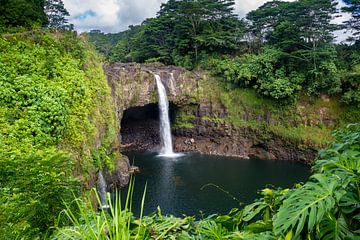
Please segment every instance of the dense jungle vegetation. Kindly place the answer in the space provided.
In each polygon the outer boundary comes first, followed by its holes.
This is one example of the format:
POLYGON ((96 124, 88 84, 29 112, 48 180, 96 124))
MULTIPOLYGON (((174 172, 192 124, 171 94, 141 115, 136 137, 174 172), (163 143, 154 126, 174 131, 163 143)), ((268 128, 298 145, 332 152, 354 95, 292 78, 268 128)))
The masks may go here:
MULTIPOLYGON (((66 19, 68 14, 61 0, 0 0, 0 239, 259 239, 360 239, 360 128, 356 123, 334 133, 334 143, 322 150, 313 165, 313 174, 307 183, 297 185, 292 189, 262 189, 263 197, 240 209, 234 209, 227 216, 211 215, 200 220, 190 216, 180 218, 162 215, 160 210, 150 216, 134 217, 131 213, 131 200, 121 208, 119 202, 112 203, 111 213, 96 211, 82 192, 87 190, 94 174, 104 165, 110 168, 119 153, 110 151, 117 140, 117 124, 108 86, 102 68, 102 59, 88 42, 85 36, 78 37, 66 19)), ((229 90, 251 88, 264 97, 285 105, 297 100, 300 95, 310 96, 329 95, 347 107, 352 107, 353 116, 359 116, 360 98, 360 0, 345 0, 346 7, 338 9, 334 0, 300 0, 292 2, 270 1, 241 19, 234 14, 234 0, 170 0, 163 5, 155 18, 148 19, 138 26, 130 26, 128 31, 116 34, 104 34, 95 30, 85 35, 109 61, 161 62, 193 69, 200 68, 208 70, 229 90), (335 43, 334 30, 347 30, 353 33, 345 43, 335 43), (331 20, 340 10, 351 14, 351 18, 343 24, 336 24, 331 20)), ((353 117, 351 122, 358 122, 358 118, 353 117)))
POLYGON ((33 239, 53 226, 58 213, 64 208, 64 202, 70 201, 80 193, 81 186, 86 187, 86 182, 90 180, 99 167, 105 164, 111 165, 110 156, 105 153, 116 137, 117 125, 110 95, 110 91, 98 57, 90 47, 71 33, 56 35, 41 31, 8 35, 0 39, 0 141, 1 149, 0 154, 1 192, 0 235, 2 239, 28 238, 33 239), (100 149, 97 149, 97 141, 102 142, 100 149))
MULTIPOLYGON (((106 155, 110 145, 116 138, 117 125, 107 82, 103 72, 100 58, 88 43, 77 37, 76 33, 51 30, 56 19, 61 19, 62 14, 58 15, 55 20, 51 17, 44 22, 43 17, 45 12, 34 11, 43 7, 37 4, 43 1, 5 1, 1 1, 1 25, 5 30, 0 39, 0 187, 0 239, 33 239, 44 238, 54 225, 59 212, 65 208, 64 202, 69 202, 83 190, 87 188, 88 183, 103 164, 111 166, 115 155, 106 155), (35 9, 28 16, 18 17, 25 9, 35 9), (39 29, 40 23, 51 29, 39 29), (97 140, 102 144, 98 147, 97 140)), ((66 21, 60 21, 56 28, 65 27, 66 21)), ((52 8, 57 1, 48 1, 47 6, 52 8)))
POLYGON ((326 0, 301 0, 292 2, 270 1, 257 9, 247 14, 246 18, 240 19, 234 14, 234 1, 201 0, 197 1, 182 1, 172 0, 162 5, 157 17, 148 19, 138 26, 130 26, 129 30, 118 34, 105 34, 94 31, 89 34, 89 39, 96 44, 98 49, 107 54, 107 58, 111 61, 132 62, 161 62, 165 64, 173 64, 191 69, 199 67, 210 69, 231 87, 254 88, 262 95, 277 99, 287 99, 296 96, 301 90, 311 95, 318 95, 322 93, 341 96, 341 102, 358 104, 360 100, 359 90, 359 17, 360 7, 358 1, 347 1, 349 7, 338 9, 336 1, 326 0), (354 34, 345 42, 336 44, 335 30, 350 31, 354 34), (333 20, 339 11, 352 13, 352 18, 343 24, 335 24, 333 20), (115 36, 120 39, 116 44, 112 44, 115 36))

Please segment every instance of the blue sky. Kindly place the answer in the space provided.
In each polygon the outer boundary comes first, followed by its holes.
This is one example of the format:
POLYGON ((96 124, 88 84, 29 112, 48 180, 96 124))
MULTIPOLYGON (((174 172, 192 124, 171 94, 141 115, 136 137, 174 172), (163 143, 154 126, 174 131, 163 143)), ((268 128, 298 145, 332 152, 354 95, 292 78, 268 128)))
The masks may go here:
MULTIPOLYGON (((135 25, 140 23, 147 18, 154 17, 160 8, 161 3, 166 2, 166 0, 62 0, 70 14, 69 22, 74 24, 76 30, 81 32, 96 29, 102 30, 104 32, 118 32, 127 29, 129 25, 135 25)), ((238 15, 242 17, 248 12, 255 9, 265 3, 268 0, 235 0, 235 10, 238 15)), ((337 33, 339 40, 345 38, 341 32, 337 33)), ((337 19, 336 21, 342 21, 342 19, 337 19)), ((347 19, 345 15, 343 19, 347 19)))

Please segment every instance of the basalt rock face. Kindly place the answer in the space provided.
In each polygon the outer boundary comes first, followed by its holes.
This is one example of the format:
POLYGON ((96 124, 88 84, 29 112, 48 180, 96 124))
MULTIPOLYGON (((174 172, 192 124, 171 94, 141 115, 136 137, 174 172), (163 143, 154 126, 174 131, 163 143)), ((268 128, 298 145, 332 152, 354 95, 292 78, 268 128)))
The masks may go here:
MULTIPOLYGON (((158 124, 159 119, 144 113, 149 112, 156 112, 155 108, 151 110, 150 106, 157 103, 157 91, 153 73, 160 75, 167 92, 171 107, 173 122, 174 151, 185 152, 190 151, 216 155, 235 156, 242 158, 258 158, 266 160, 290 160, 306 162, 313 161, 317 151, 300 143, 295 143, 265 131, 255 130, 248 127, 236 127, 222 120, 228 116, 228 110, 220 103, 210 99, 199 84, 206 76, 201 73, 190 72, 178 67, 158 65, 113 63, 104 66, 113 99, 117 112, 118 121, 122 123, 119 137, 122 151, 137 150, 156 150, 159 143, 158 124), (191 116, 191 126, 177 125, 178 112, 184 112, 184 108, 187 116, 191 116)), ((256 120, 262 121, 266 124, 271 124, 272 119, 270 112, 256 120)), ((248 115, 244 111, 244 119, 248 115)))
POLYGON ((198 77, 194 74, 181 68, 171 66, 125 63, 104 64, 104 69, 107 76, 109 86, 111 87, 111 93, 116 108, 118 121, 122 123, 122 128, 119 135, 121 143, 122 151, 141 150, 156 150, 160 142, 159 131, 159 122, 157 110, 152 105, 158 101, 157 89, 154 74, 159 74, 166 89, 171 106, 176 107, 180 107, 194 101, 196 97, 197 83, 198 77), (152 113, 156 113, 156 117, 154 117, 152 113))
MULTIPOLYGON (((279 160, 298 161, 308 163, 312 161, 316 156, 317 150, 303 143, 294 142, 283 138, 265 130, 262 131, 248 127, 236 127, 220 120, 227 117, 228 113, 225 107, 209 101, 202 100, 199 104, 188 109, 186 115, 193 116, 192 121, 192 127, 174 127, 173 132, 175 137, 175 141, 174 145, 175 151, 182 152, 197 152, 207 154, 238 157, 244 159, 255 158, 266 160, 279 160)), ((259 121, 270 124, 271 118, 266 116, 257 117, 259 121)))
POLYGON ((301 148, 295 143, 272 134, 265 134, 262 132, 249 128, 234 128, 233 126, 225 124, 215 124, 211 122, 203 121, 198 121, 198 124, 193 128, 179 128, 174 130, 175 142, 175 151, 180 152, 197 152, 207 154, 238 157, 243 159, 256 158, 266 160, 281 160, 298 161, 308 163, 314 159, 317 151, 311 148, 301 148))
POLYGON ((182 68, 170 66, 124 63, 114 63, 110 64, 105 64, 104 69, 107 75, 108 83, 112 90, 111 93, 120 114, 123 110, 134 107, 144 106, 148 104, 157 102, 157 95, 156 84, 154 78, 154 74, 160 75, 162 81, 167 91, 169 100, 179 106, 186 104, 193 99, 196 94, 198 77, 194 74, 182 68))
POLYGON ((122 155, 122 156, 118 158, 115 164, 115 171, 110 171, 106 168, 104 169, 105 179, 108 184, 107 187, 107 191, 111 191, 111 189, 125 187, 129 183, 131 168, 128 157, 124 155, 122 155))

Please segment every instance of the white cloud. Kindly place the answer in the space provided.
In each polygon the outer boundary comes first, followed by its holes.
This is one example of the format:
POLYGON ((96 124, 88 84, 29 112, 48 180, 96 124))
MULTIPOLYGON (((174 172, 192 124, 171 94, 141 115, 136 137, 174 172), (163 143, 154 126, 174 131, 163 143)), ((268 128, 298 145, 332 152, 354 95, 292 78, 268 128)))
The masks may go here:
MULTIPOLYGON (((159 11, 161 3, 167 2, 164 0, 85 0, 63 0, 66 8, 70 14, 70 21, 78 31, 87 31, 93 29, 99 29, 105 32, 118 32, 126 29, 130 25, 135 25, 140 23, 147 18, 156 16, 156 13, 159 11), (95 12, 95 16, 85 16, 83 15, 90 11, 95 12)), ((236 0, 235 8, 236 13, 243 17, 248 12, 255 9, 265 3, 268 0, 236 0)))
POLYGON ((93 29, 99 29, 105 32, 118 32, 126 29, 130 25, 140 24, 144 19, 155 16, 160 7, 161 3, 167 0, 85 0, 63 0, 64 4, 70 15, 70 23, 74 24, 76 30, 81 31, 87 31, 93 29), (94 12, 96 15, 94 16, 80 17, 90 11, 94 12))
MULTIPOLYGON (((265 3, 269 1, 270 0, 235 0, 235 10, 237 14, 242 17, 246 15, 246 13, 250 12, 250 11, 254 10, 259 7, 265 3)), ((295 1, 293 0, 287 0, 290 1, 295 1)))
MULTIPOLYGON (((93 29, 98 29, 104 32, 118 32, 127 29, 129 25, 135 25, 140 23, 147 18, 154 17, 159 10, 161 3, 168 1, 166 0, 63 0, 66 8, 70 14, 70 23, 74 24, 76 30, 81 32, 93 29)), ((235 11, 240 17, 244 17, 246 13, 257 8, 269 0, 235 0, 235 11)), ((295 0, 286 0, 290 2, 295 0)))
POLYGON ((65 7, 69 11, 70 15, 70 22, 74 25, 77 30, 82 31, 86 31, 92 29, 100 29, 106 31, 111 31, 113 27, 118 21, 118 13, 120 8, 116 0, 85 0, 87 1, 79 0, 63 0, 65 7), (88 16, 83 19, 79 17, 85 14, 90 11, 96 14, 94 15, 88 16))

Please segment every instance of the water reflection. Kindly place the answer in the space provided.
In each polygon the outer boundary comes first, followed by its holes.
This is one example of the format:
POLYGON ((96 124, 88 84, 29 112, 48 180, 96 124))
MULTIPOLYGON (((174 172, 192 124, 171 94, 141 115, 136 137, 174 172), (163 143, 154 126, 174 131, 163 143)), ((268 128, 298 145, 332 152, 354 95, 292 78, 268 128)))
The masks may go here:
POLYGON ((161 166, 158 170, 160 174, 158 177, 156 189, 156 198, 155 202, 157 202, 159 206, 167 206, 167 207, 166 211, 173 212, 174 212, 174 207, 172 203, 176 198, 176 187, 174 179, 174 168, 175 160, 173 159, 163 158, 162 161, 163 162, 161 166))
POLYGON ((145 213, 148 214, 155 211, 159 205, 163 213, 168 214, 173 214, 179 216, 183 214, 190 215, 198 215, 201 210, 206 215, 216 212, 227 213, 232 207, 239 207, 239 203, 230 196, 212 185, 201 190, 204 185, 211 183, 216 185, 227 191, 242 202, 249 203, 259 196, 257 192, 269 185, 280 187, 291 187, 295 183, 306 180, 310 173, 310 169, 308 166, 298 163, 283 161, 263 161, 255 159, 243 160, 228 157, 210 156, 195 154, 188 154, 175 159, 160 158, 154 153, 128 153, 129 158, 134 160, 134 164, 140 167, 141 173, 136 175, 134 199, 135 212, 138 212, 144 187, 147 181, 148 187, 145 204, 145 213))

